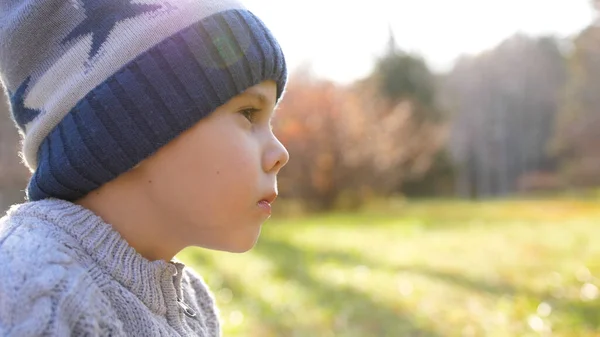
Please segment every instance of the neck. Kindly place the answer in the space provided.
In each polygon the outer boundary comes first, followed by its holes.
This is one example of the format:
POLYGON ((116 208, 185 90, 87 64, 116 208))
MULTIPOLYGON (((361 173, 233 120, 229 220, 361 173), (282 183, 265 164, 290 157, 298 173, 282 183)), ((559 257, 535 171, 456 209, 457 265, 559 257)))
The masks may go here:
POLYGON ((148 199, 144 198, 138 186, 125 174, 116 181, 110 182, 75 202, 93 212, 114 228, 127 242, 132 247, 141 255, 150 261, 161 260, 169 261, 180 251, 185 247, 177 232, 169 224, 169 219, 164 219, 160 212, 153 207, 148 199))

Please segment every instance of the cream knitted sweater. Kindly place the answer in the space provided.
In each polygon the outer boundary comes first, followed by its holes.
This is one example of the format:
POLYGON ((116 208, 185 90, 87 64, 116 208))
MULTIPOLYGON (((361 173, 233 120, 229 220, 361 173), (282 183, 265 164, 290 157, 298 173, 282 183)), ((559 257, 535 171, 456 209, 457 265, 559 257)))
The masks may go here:
POLYGON ((202 279, 179 262, 150 261, 142 257, 110 226, 92 212, 75 204, 55 198, 13 206, 0 221, 0 336, 220 336, 220 328, 213 298, 202 279))

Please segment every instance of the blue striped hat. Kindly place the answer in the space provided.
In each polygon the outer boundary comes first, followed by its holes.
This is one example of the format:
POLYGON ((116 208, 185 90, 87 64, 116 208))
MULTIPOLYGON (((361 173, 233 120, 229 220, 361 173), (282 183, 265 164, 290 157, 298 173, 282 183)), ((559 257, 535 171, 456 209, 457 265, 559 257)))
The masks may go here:
POLYGON ((244 90, 265 80, 274 80, 277 84, 277 100, 282 97, 287 77, 284 56, 278 43, 263 22, 235 0, 0 0, 0 78, 7 92, 13 117, 23 137, 22 158, 33 174, 27 188, 28 199, 33 201, 51 197, 69 200, 76 200, 132 168, 184 131, 244 90))

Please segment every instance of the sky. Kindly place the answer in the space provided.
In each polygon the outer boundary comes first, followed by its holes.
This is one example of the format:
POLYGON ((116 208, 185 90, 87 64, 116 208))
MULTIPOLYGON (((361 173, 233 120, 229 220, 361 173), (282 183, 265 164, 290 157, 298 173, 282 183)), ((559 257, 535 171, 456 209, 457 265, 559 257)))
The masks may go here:
POLYGON ((518 32, 534 36, 550 33, 562 37, 574 36, 593 21, 594 15, 588 0, 371 0, 365 1, 345 0, 247 0, 245 2, 269 27, 281 44, 291 70, 308 63, 317 76, 344 83, 363 77, 371 71, 375 59, 385 48, 391 26, 399 47, 406 51, 418 53, 425 58, 431 68, 437 72, 449 70, 459 56, 465 54, 472 55, 493 48, 505 39, 518 32))

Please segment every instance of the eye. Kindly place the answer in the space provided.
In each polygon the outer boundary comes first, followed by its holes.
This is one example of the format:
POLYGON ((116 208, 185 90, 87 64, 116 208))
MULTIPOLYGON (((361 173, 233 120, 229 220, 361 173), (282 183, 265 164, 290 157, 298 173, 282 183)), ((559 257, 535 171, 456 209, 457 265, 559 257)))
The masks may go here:
POLYGON ((256 120, 257 116, 256 116, 259 111, 259 109, 253 108, 246 108, 239 111, 240 113, 241 114, 252 123, 254 123, 256 120))

